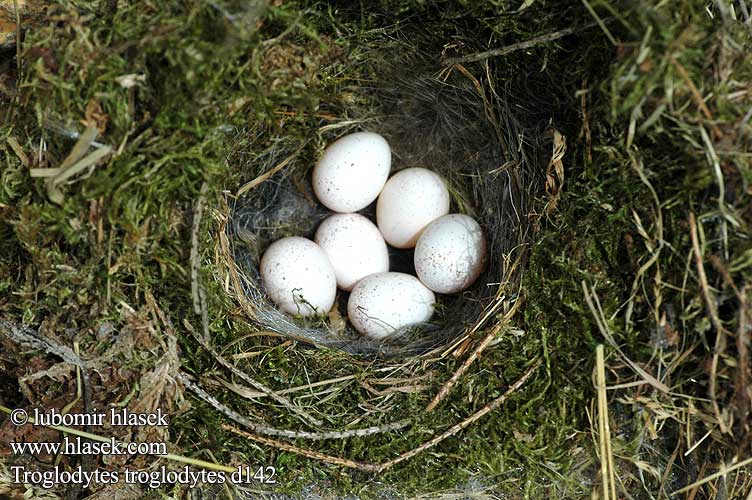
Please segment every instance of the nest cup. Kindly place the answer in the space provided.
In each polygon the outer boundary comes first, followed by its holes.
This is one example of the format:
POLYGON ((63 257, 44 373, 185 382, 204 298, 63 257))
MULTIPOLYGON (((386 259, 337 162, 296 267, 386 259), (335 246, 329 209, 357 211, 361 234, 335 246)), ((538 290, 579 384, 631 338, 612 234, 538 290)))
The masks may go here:
MULTIPOLYGON (((320 128, 318 137, 302 143, 283 137, 275 138, 260 155, 243 157, 250 178, 229 205, 223 233, 226 249, 221 253, 230 269, 230 291, 243 307, 250 320, 261 329, 327 348, 338 349, 353 354, 389 357, 423 355, 445 350, 475 331, 486 327, 508 308, 515 296, 531 235, 531 205, 541 185, 542 142, 539 128, 524 125, 524 121, 513 114, 508 90, 500 92, 488 81, 480 81, 468 73, 454 70, 437 78, 434 73, 420 72, 396 80, 384 78, 394 84, 377 90, 373 95, 375 107, 365 111, 356 108, 344 110, 343 116, 362 117, 320 128), (437 294, 437 310, 429 322, 405 328, 378 342, 359 333, 344 319, 348 295, 339 289, 333 312, 327 318, 315 320, 291 317, 278 310, 268 298, 258 272, 260 259, 269 244, 282 237, 297 235, 312 238, 319 223, 332 213, 317 201, 311 187, 311 173, 322 148, 343 135, 364 129, 384 135, 392 150, 392 175, 403 168, 421 167, 436 171, 446 179, 452 201, 449 213, 464 213, 478 220, 488 241, 488 259, 484 271, 469 289, 453 295, 437 294), (314 152, 309 144, 318 141, 320 148, 314 152)), ((390 270, 413 273, 412 251, 390 249, 390 270)), ((360 212, 375 221, 375 203, 360 212)))

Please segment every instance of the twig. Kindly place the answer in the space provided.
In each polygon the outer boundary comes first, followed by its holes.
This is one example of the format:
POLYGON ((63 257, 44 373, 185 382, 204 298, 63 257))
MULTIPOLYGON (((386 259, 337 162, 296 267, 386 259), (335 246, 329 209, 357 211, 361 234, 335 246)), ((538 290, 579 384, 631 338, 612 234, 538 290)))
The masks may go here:
POLYGON ((719 471, 680 489, 672 493, 672 497, 693 489, 709 482, 726 475, 736 470, 749 465, 752 464, 752 458, 748 458, 729 467, 722 464, 719 471))
POLYGON ((221 428, 248 439, 288 452, 303 456, 312 459, 332 464, 369 472, 377 472, 379 467, 377 464, 362 462, 358 462, 309 450, 284 442, 252 434, 227 424, 222 424, 221 428))
POLYGON ((448 58, 443 61, 444 65, 449 66, 471 62, 475 62, 490 58, 503 56, 516 51, 533 47, 537 45, 544 44, 589 28, 596 26, 598 22, 591 22, 579 27, 572 27, 542 35, 520 42, 503 47, 461 57, 448 58))
POLYGON ((499 323, 495 325, 482 341, 478 345, 471 354, 446 382, 432 400, 425 410, 426 412, 430 412, 449 394, 460 378, 469 368, 470 366, 495 339, 507 324, 509 319, 519 307, 522 301, 518 299, 511 309, 499 323))
POLYGON ((49 339, 42 337, 35 331, 29 327, 4 320, 0 320, 0 331, 4 331, 7 338, 19 344, 35 349, 39 349, 47 353, 60 357, 64 361, 84 370, 86 369, 86 364, 71 348, 57 343, 49 339))
POLYGON ((603 494, 604 500, 617 500, 615 489, 613 458, 611 443, 610 425, 608 415, 608 403, 606 391, 604 348, 603 344, 599 344, 596 349, 596 373, 597 385, 599 437, 601 457, 601 471, 603 486, 603 494))
POLYGON ((297 447, 290 444, 246 433, 223 423, 222 428, 243 436, 295 454, 330 463, 360 470, 379 473, 401 462, 409 459, 434 446, 442 441, 466 428, 490 412, 498 408, 515 392, 520 389, 540 366, 542 361, 537 360, 530 368, 499 397, 474 414, 449 429, 440 435, 424 443, 417 447, 402 454, 395 458, 379 464, 359 462, 327 455, 297 447))
POLYGON ((746 289, 744 289, 740 295, 740 305, 738 315, 738 325, 736 338, 738 359, 736 391, 737 401, 737 408, 742 427, 747 432, 748 421, 750 412, 749 381, 749 365, 750 359, 749 355, 750 339, 750 326, 748 322, 749 309, 746 299, 746 289))
POLYGON ((404 453, 397 457, 381 464, 379 467, 379 472, 391 467, 405 460, 409 459, 434 446, 442 441, 466 428, 487 414, 498 408, 514 393, 519 390, 542 364, 539 358, 525 371, 521 377, 510 386, 501 396, 497 398, 477 412, 449 429, 440 435, 426 442, 414 449, 404 453))
POLYGON ((689 217, 690 235, 700 286, 711 320, 716 331, 715 343, 710 374, 709 387, 710 397, 718 424, 722 434, 729 431, 721 415, 720 409, 717 402, 716 392, 717 382, 717 367, 721 349, 721 343, 726 331, 719 318, 716 308, 715 302, 710 292, 699 243, 696 219, 694 213, 690 212, 689 217))
POLYGON ((190 391, 239 424, 257 433, 293 439, 307 439, 311 440, 340 439, 358 436, 366 436, 398 430, 408 426, 410 421, 404 420, 380 426, 374 426, 366 428, 340 431, 330 431, 317 433, 302 431, 296 431, 274 428, 253 422, 220 402, 197 385, 190 381, 185 374, 179 373, 177 377, 190 391))
POLYGON ((225 359, 215 350, 211 347, 207 341, 200 336, 185 319, 184 324, 194 337, 201 345, 205 349, 213 356, 216 361, 241 379, 268 396, 303 419, 311 425, 318 426, 324 425, 322 421, 312 416, 283 396, 280 395, 262 383, 254 379, 225 359))
POLYGON ((205 181, 201 187, 199 195, 194 213, 191 238, 190 263, 191 267, 191 287, 194 309, 195 313, 201 317, 204 338, 208 343, 210 336, 208 322, 208 315, 205 290, 201 284, 199 276, 199 248, 198 235, 200 228, 201 220, 206 198, 206 193, 208 189, 208 185, 205 181))
MULTIPOLYGON (((696 484, 691 486, 686 497, 686 500, 694 500, 701 485, 696 484)), ((697 477, 702 477, 707 469, 708 461, 704 460, 697 477)), ((672 493, 672 496, 676 494, 672 493)))

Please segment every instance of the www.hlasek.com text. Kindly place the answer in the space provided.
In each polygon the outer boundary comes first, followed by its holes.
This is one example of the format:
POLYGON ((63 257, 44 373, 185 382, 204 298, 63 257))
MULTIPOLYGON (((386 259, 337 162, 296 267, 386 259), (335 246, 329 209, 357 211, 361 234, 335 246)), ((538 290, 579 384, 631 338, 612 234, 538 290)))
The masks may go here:
POLYGON ((68 455, 145 455, 167 455, 166 442, 119 442, 112 438, 108 442, 91 441, 78 437, 64 436, 62 442, 10 442, 11 451, 16 455, 29 454, 37 456, 43 454, 55 456, 59 454, 68 455))

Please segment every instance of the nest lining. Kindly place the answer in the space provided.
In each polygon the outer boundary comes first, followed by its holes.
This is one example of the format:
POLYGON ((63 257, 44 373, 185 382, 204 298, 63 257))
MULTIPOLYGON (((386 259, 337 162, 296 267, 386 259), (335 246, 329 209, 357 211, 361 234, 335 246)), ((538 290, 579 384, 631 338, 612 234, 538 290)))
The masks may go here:
MULTIPOLYGON (((341 318, 346 313, 347 293, 339 290, 333 312, 324 320, 294 318, 279 311, 266 296, 258 271, 259 260, 269 244, 282 237, 296 235, 312 238, 318 224, 331 213, 317 201, 312 191, 310 178, 316 155, 307 158, 303 153, 306 146, 290 138, 280 138, 246 166, 254 179, 245 193, 234 200, 229 209, 226 235, 232 246, 229 257, 239 279, 239 289, 235 292, 250 318, 259 328, 324 347, 338 349, 354 354, 393 356, 426 354, 445 348, 469 331, 483 327, 515 294, 509 285, 519 280, 519 259, 529 239, 530 201, 540 186, 541 138, 536 128, 525 128, 514 115, 507 99, 486 82, 486 89, 480 88, 476 79, 457 73, 441 80, 428 72, 399 79, 396 85, 377 90, 377 117, 366 120, 349 120, 345 126, 325 128, 321 138, 328 144, 345 134, 361 130, 377 131, 389 142, 393 157, 391 175, 406 167, 423 167, 438 172, 446 179, 452 200, 450 213, 464 213, 475 218, 484 230, 488 245, 488 262, 482 274, 470 288, 458 294, 437 296, 437 310, 429 322, 405 328, 384 340, 376 341, 356 331, 341 318)), ((390 270, 413 273, 412 252, 390 248, 390 270)), ((360 212, 375 221, 375 203, 360 212)), ((357 115, 358 110, 347 110, 357 115)))

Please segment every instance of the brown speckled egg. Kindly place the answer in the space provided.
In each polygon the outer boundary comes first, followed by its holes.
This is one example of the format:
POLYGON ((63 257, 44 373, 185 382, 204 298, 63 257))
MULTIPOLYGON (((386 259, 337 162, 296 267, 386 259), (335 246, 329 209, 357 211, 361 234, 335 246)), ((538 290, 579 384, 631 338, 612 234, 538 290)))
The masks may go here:
POLYGON ((424 230, 417 243, 414 254, 415 271, 422 283, 435 292, 446 294, 456 293, 471 286, 482 272, 486 261, 487 245, 482 229, 474 219, 464 214, 449 214, 435 220, 424 230))
POLYGON ((389 336, 404 327, 428 321, 433 314, 435 299, 433 292, 427 288, 414 276, 396 272, 389 272, 370 275, 360 281, 354 288, 350 296, 347 308, 349 320, 356 330, 376 339, 381 339, 389 336))
POLYGON ((334 269, 324 251, 313 241, 300 237, 287 237, 276 241, 270 245, 262 257, 260 265, 260 274, 268 296, 280 310, 293 315, 308 316, 326 315, 332 307, 336 296, 336 281, 334 269))
POLYGON ((321 203, 333 211, 343 213, 351 213, 363 209, 375 200, 384 186, 391 168, 391 150, 386 140, 378 134, 371 132, 357 132, 343 137, 328 146, 314 168, 312 179, 314 192, 321 203))

